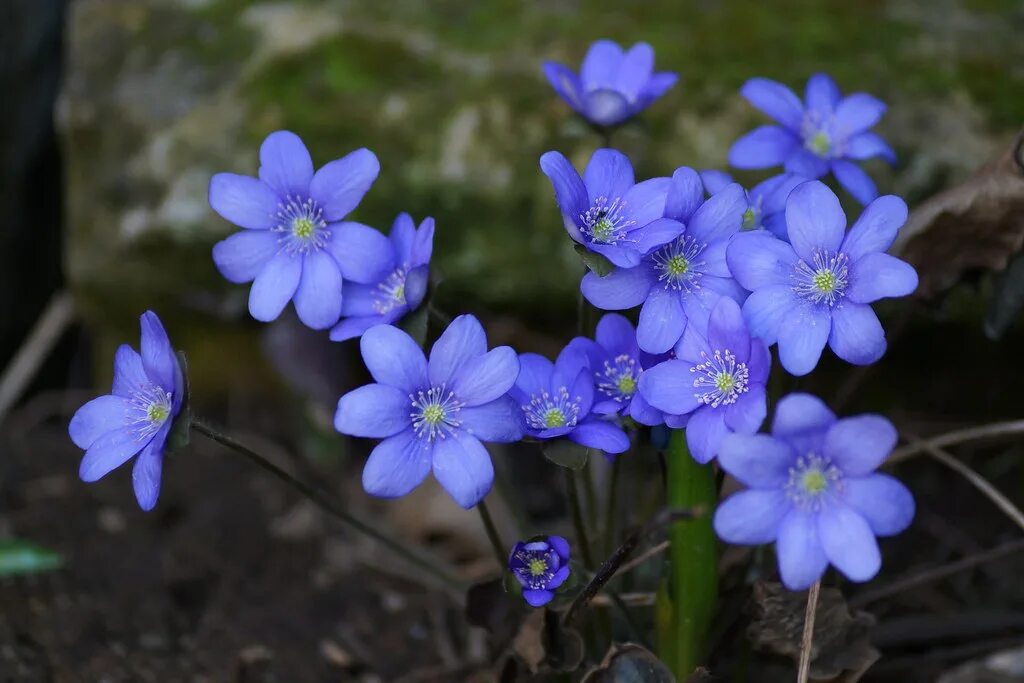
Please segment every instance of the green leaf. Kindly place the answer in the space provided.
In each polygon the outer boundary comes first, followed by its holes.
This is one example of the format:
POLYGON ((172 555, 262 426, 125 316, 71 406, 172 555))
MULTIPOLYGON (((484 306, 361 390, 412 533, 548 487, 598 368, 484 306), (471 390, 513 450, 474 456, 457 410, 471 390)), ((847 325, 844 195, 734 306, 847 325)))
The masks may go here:
POLYGON ((557 465, 573 470, 580 470, 586 465, 592 449, 586 447, 565 439, 557 439, 543 443, 542 450, 545 458, 557 465))
POLYGON ((63 565, 63 559, 55 552, 39 547, 27 542, 14 539, 0 540, 0 577, 37 573, 57 569, 63 565))
POLYGON ((613 271, 615 266, 606 258, 600 254, 586 249, 583 245, 577 244, 573 248, 581 258, 586 266, 600 277, 604 277, 608 275, 613 271))

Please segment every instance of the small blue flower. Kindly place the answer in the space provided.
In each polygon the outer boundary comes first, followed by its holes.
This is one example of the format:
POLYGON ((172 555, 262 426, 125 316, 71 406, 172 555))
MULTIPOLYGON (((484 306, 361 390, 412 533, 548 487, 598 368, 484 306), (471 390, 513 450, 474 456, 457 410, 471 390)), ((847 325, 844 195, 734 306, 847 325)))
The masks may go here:
POLYGON ((721 296, 727 296, 740 302, 746 294, 733 279, 725 260, 726 247, 733 235, 740 231, 744 213, 748 205, 743 189, 737 184, 730 185, 705 201, 703 184, 696 171, 683 167, 673 174, 665 208, 667 218, 659 223, 685 225, 685 230, 659 245, 649 249, 636 267, 621 267, 604 277, 589 272, 581 281, 581 291, 589 302, 602 310, 625 310, 642 304, 637 331, 638 346, 649 354, 667 353, 679 340, 688 325, 696 325, 700 334, 705 334, 710 310, 721 296))
POLYGON ((396 219, 389 236, 390 249, 395 268, 378 282, 366 284, 352 283, 345 284, 341 314, 345 318, 331 330, 330 337, 333 341, 343 341, 360 335, 377 324, 393 324, 420 305, 426 293, 429 276, 429 263, 431 258, 434 232, 434 220, 426 217, 417 229, 410 215, 402 212, 396 219))
POLYGON ((749 169, 766 168, 783 163, 786 171, 811 179, 820 178, 831 171, 839 183, 862 204, 867 204, 878 196, 873 180, 854 162, 880 156, 895 164, 895 154, 880 136, 869 131, 885 113, 886 105, 871 95, 858 92, 843 98, 834 80, 824 74, 816 74, 808 80, 804 103, 785 85, 765 78, 752 78, 739 91, 749 102, 780 124, 761 126, 735 142, 730 152, 729 163, 736 168, 749 169))
POLYGON ((213 260, 224 277, 235 284, 253 282, 249 298, 249 311, 256 320, 267 322, 276 319, 292 299, 301 322, 314 329, 326 329, 336 324, 342 313, 344 279, 363 284, 377 283, 396 267, 390 246, 384 235, 362 224, 342 221, 359 203, 380 172, 377 157, 367 149, 356 150, 341 159, 330 162, 314 173, 312 160, 302 141, 294 133, 280 131, 270 134, 261 146, 259 178, 226 173, 218 173, 210 180, 209 203, 220 216, 244 229, 213 246, 213 260))
POLYGON ((770 345, 778 343, 780 363, 792 375, 805 375, 815 368, 826 343, 842 359, 859 366, 873 363, 884 355, 886 342, 882 326, 869 304, 882 298, 906 296, 916 289, 919 280, 913 266, 885 253, 908 217, 905 201, 893 195, 882 196, 868 205, 852 228, 846 233, 846 217, 835 194, 819 181, 809 181, 797 187, 789 196, 785 211, 789 243, 761 231, 737 235, 727 250, 727 263, 736 280, 751 293, 743 305, 743 313, 752 333, 770 345))
POLYGON ((558 536, 550 536, 545 539, 516 543, 510 554, 508 565, 509 569, 523 588, 523 596, 527 603, 534 607, 540 607, 548 603, 554 598, 555 590, 563 584, 570 574, 570 547, 565 538, 558 536))
POLYGON ((408 334, 390 325, 378 325, 365 332, 360 341, 363 360, 376 382, 356 389, 340 397, 334 423, 339 433, 382 440, 371 453, 362 474, 363 488, 371 495, 387 498, 403 497, 419 485, 431 471, 456 502, 467 509, 476 505, 491 489, 494 473, 490 456, 481 442, 516 442, 523 436, 517 404, 506 395, 520 371, 516 352, 506 345, 488 351, 485 332, 477 319, 469 314, 457 317, 434 343, 428 362, 422 350, 408 334))
POLYGON ((851 581, 864 582, 875 576, 882 564, 876 538, 898 534, 911 523, 915 506, 910 492, 894 478, 873 471, 883 463, 898 440, 892 423, 877 414, 838 419, 819 398, 796 392, 783 398, 777 407, 770 435, 733 434, 724 439, 717 459, 723 469, 750 489, 732 495, 719 506, 713 519, 717 534, 728 543, 754 545, 775 542, 782 582, 791 590, 804 590, 821 577, 830 562, 851 581))
POLYGON ((582 178, 563 154, 551 150, 541 156, 540 166, 552 183, 566 229, 573 240, 604 256, 616 266, 631 267, 638 264, 642 256, 652 248, 670 241, 682 232, 683 226, 676 221, 664 218, 666 198, 671 182, 669 178, 655 178, 635 184, 632 165, 625 155, 613 149, 598 149, 591 158, 582 178))
MULTIPOLYGON (((784 208, 787 198, 795 187, 809 179, 795 174, 784 173, 765 180, 746 192, 747 208, 743 215, 742 230, 747 231, 762 229, 767 230, 781 239, 787 239, 784 208)), ((732 177, 727 173, 715 170, 704 170, 699 173, 705 189, 710 196, 716 194, 733 182, 732 177)))
POLYGON ((585 351, 576 344, 570 344, 563 349, 554 363, 538 354, 526 353, 519 355, 520 374, 509 394, 519 406, 524 432, 534 438, 545 440, 565 437, 579 444, 613 454, 624 453, 630 446, 629 438, 619 426, 602 415, 593 414, 595 391, 595 379, 585 351))
POLYGON ((678 76, 671 72, 653 73, 654 51, 647 43, 637 43, 626 52, 616 43, 609 40, 599 40, 592 44, 583 62, 579 76, 567 67, 557 63, 545 62, 543 69, 549 82, 562 99, 579 114, 597 126, 614 126, 638 114, 661 96, 676 83, 678 76))
POLYGON ((676 359, 664 361, 644 372, 639 381, 639 392, 651 406, 666 413, 666 425, 676 428, 685 426, 688 446, 695 460, 703 464, 715 457, 725 436, 730 433, 755 433, 760 427, 767 413, 766 384, 770 369, 771 359, 766 345, 760 339, 752 338, 743 320, 739 304, 727 297, 722 297, 711 312, 706 336, 698 333, 689 325, 675 351, 676 359))
POLYGON ((86 451, 80 466, 79 477, 86 482, 94 482, 137 455, 132 475, 134 492, 141 509, 148 511, 153 509, 159 497, 164 449, 169 432, 181 409, 185 391, 182 371, 164 328, 155 313, 148 311, 141 316, 141 355, 127 344, 120 346, 115 355, 112 393, 89 401, 76 412, 69 425, 69 435, 75 444, 86 451))

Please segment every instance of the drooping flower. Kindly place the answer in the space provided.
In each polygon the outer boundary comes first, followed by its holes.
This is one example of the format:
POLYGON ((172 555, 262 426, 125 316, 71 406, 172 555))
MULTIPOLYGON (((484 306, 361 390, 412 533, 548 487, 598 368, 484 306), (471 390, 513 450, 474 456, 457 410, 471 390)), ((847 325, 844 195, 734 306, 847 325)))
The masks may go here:
POLYGON ((89 401, 76 412, 69 424, 69 435, 75 444, 86 451, 80 466, 79 475, 84 482, 94 482, 137 455, 132 474, 134 492, 141 509, 148 511, 154 508, 159 496, 165 444, 172 426, 181 410, 185 392, 183 373, 161 321, 151 310, 141 316, 141 355, 127 344, 120 346, 115 354, 112 393, 89 401))
POLYGON ((755 433, 760 427, 767 413, 766 384, 770 369, 771 359, 764 341, 750 336, 738 303, 727 297, 722 297, 711 312, 706 336, 699 333, 689 325, 675 350, 676 359, 667 360, 645 371, 638 382, 640 394, 654 407, 666 413, 666 424, 671 427, 685 426, 688 447, 695 460, 703 464, 715 457, 725 436, 730 433, 755 433))
POLYGON ((552 62, 544 63, 544 72, 551 85, 562 99, 579 114, 595 125, 602 127, 617 125, 639 113, 660 97, 677 82, 678 76, 671 72, 653 73, 654 61, 654 49, 646 43, 637 43, 626 52, 616 43, 609 40, 598 40, 592 44, 583 62, 579 76, 564 65, 552 62))
POLYGON ((890 422, 879 415, 862 415, 838 420, 821 400, 809 394, 795 393, 787 396, 778 403, 770 435, 732 434, 724 439, 717 459, 724 470, 749 488, 726 499, 715 512, 714 525, 719 537, 730 543, 752 545, 775 542, 782 582, 791 590, 804 590, 821 577, 830 562, 851 581, 864 582, 877 575, 881 560, 876 538, 894 535, 906 529, 914 516, 914 501, 908 490, 897 479, 876 472, 897 442, 897 432, 890 422))
POLYGON ((582 178, 564 155, 551 150, 541 156, 540 166, 552 183, 565 226, 571 238, 591 251, 601 254, 617 266, 630 267, 638 264, 642 256, 655 246, 669 242, 684 229, 678 222, 664 218, 666 197, 670 183, 670 178, 654 178, 635 184, 632 165, 626 156, 614 149, 598 149, 591 158, 582 178))
POLYGON ((420 305, 426 293, 429 276, 429 263, 431 258, 434 232, 434 218, 425 218, 417 229, 410 215, 402 212, 396 219, 388 236, 395 268, 378 282, 366 284, 352 282, 345 285, 342 312, 343 320, 331 330, 330 337, 333 341, 341 341, 358 336, 376 324, 393 324, 420 305))
POLYGON ((879 156, 895 164, 895 154, 882 138, 870 130, 885 113, 886 105, 875 97, 864 93, 856 93, 843 97, 834 81, 825 74, 816 74, 808 80, 803 103, 786 85, 764 78, 752 78, 741 89, 741 94, 753 105, 780 124, 761 126, 735 142, 730 152, 729 161, 732 166, 745 169, 766 168, 782 164, 786 171, 811 179, 817 179, 831 172, 839 183, 862 204, 867 204, 877 197, 876 186, 869 176, 854 162, 879 156))
POLYGON ((428 362, 422 350, 407 333, 390 325, 377 325, 366 332, 360 340, 362 357, 375 382, 356 389, 340 397, 334 423, 339 433, 382 440, 371 453, 362 473, 363 488, 372 495, 387 498, 402 497, 418 486, 431 471, 445 490, 464 508, 471 508, 484 498, 492 486, 494 473, 490 456, 481 442, 514 442, 523 437, 518 405, 506 395, 519 373, 519 362, 514 351, 505 345, 488 351, 486 335, 479 321, 471 315, 459 315, 432 346, 428 362))
POLYGON ((789 244, 765 233, 740 233, 727 248, 727 264, 737 281, 751 293, 742 308, 751 332, 770 345, 778 343, 780 362, 792 375, 805 375, 815 368, 826 342, 840 358, 858 366, 873 363, 883 356, 887 347, 884 332, 870 304, 882 298, 904 296, 916 290, 918 279, 914 267, 886 253, 907 217, 906 202, 894 195, 882 196, 867 206, 852 228, 845 233, 846 218, 835 194, 818 180, 801 184, 791 193, 785 210, 789 244))
MULTIPOLYGON (((790 173, 783 173, 763 181, 746 192, 747 207, 743 215, 742 230, 747 231, 762 229, 767 230, 781 239, 787 239, 784 211, 786 200, 794 188, 809 179, 790 173)), ((727 173, 715 170, 704 170, 699 173, 705 189, 709 195, 716 194, 733 182, 732 177, 727 173)))
POLYGON ((570 573, 570 547, 565 538, 558 536, 549 536, 544 539, 517 542, 511 551, 508 564, 509 569, 523 588, 523 596, 527 603, 534 607, 540 607, 548 603, 554 598, 555 590, 565 582, 570 573))
POLYGON ((225 279, 238 284, 252 282, 248 309, 255 319, 266 322, 276 319, 291 300, 302 323, 314 329, 326 329, 336 324, 342 313, 343 279, 365 284, 377 283, 396 268, 388 240, 372 227, 342 220, 357 206, 380 172, 378 160, 370 150, 359 149, 314 171, 311 156, 299 137, 285 130, 271 133, 261 145, 259 178, 219 172, 210 180, 209 203, 220 216, 244 229, 213 246, 213 260, 225 279))
POLYGON ((603 415, 594 414, 595 382, 585 351, 577 345, 571 343, 563 349, 554 363, 542 356, 530 352, 519 355, 520 367, 519 376, 509 394, 518 405, 524 432, 534 438, 543 440, 566 438, 576 443, 612 454, 624 453, 630 446, 629 438, 620 427, 603 415))
POLYGON ((658 354, 667 352, 678 342, 688 324, 696 325, 700 334, 705 334, 709 311, 721 296, 728 296, 740 302, 746 293, 733 280, 725 261, 726 247, 731 237, 740 230, 747 204, 744 192, 738 184, 732 184, 705 201, 703 185, 697 173, 690 168, 680 168, 673 175, 666 205, 667 222, 685 223, 685 231, 661 246, 650 249, 636 267, 617 268, 603 278, 593 273, 586 274, 581 283, 581 291, 590 303, 603 310, 623 310, 642 305, 637 330, 638 347, 649 353, 658 354))

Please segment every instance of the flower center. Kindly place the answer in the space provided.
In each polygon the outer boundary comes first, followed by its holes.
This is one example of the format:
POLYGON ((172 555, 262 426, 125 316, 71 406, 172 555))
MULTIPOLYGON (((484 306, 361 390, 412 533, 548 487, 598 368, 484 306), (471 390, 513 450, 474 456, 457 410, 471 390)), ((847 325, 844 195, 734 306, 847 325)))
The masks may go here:
POLYGON ((581 397, 577 396, 575 400, 571 400, 567 387, 562 386, 553 395, 546 391, 539 394, 532 395, 529 404, 522 406, 523 411, 528 425, 531 429, 540 430, 562 427, 571 427, 576 425, 580 410, 579 404, 581 397))
POLYGON ((737 363, 735 355, 729 350, 715 350, 711 356, 702 352, 702 363, 690 368, 690 372, 697 375, 693 383, 694 388, 698 390, 694 395, 698 402, 716 408, 721 405, 728 405, 736 402, 740 395, 748 391, 749 379, 749 370, 746 363, 737 363))
POLYGON ((537 557, 529 560, 528 569, 532 576, 541 576, 547 571, 548 565, 546 560, 542 558, 537 557))
POLYGON ((832 142, 830 136, 824 131, 818 131, 805 142, 806 148, 823 158, 827 158, 832 150, 832 142))
POLYGON ((172 403, 172 394, 163 390, 159 385, 149 384, 142 387, 132 395, 126 418, 128 425, 134 429, 141 439, 155 434, 171 415, 172 403))
POLYGON ((758 227, 758 211, 752 206, 747 208, 742 217, 741 230, 751 230, 758 227))
POLYGON ((405 287, 407 275, 407 270, 404 266, 400 266, 385 279, 376 286, 374 309, 379 314, 386 314, 398 307, 406 305, 405 287))
POLYGON ((546 589, 560 565, 559 559, 551 549, 539 550, 529 550, 524 548, 516 552, 513 557, 512 570, 523 585, 527 588, 535 590, 546 589))
POLYGON ((790 500, 803 509, 813 511, 820 510, 826 497, 839 492, 842 488, 842 471, 828 460, 814 453, 810 453, 797 459, 796 463, 789 469, 789 476, 785 491, 790 500))
POLYGON ((277 223, 271 230, 281 235, 279 241, 291 255, 304 254, 322 249, 330 238, 331 234, 323 217, 323 210, 313 199, 289 195, 278 206, 278 210, 275 216, 277 223))
POLYGON ((802 260, 796 265, 791 279, 794 292, 806 300, 817 304, 822 303, 832 306, 844 296, 848 281, 848 257, 842 252, 833 253, 826 250, 816 250, 811 265, 802 260))
POLYGON ((687 292, 700 287, 699 282, 702 275, 701 268, 705 263, 697 260, 706 245, 687 235, 683 235, 671 243, 655 251, 650 257, 658 276, 658 280, 664 283, 665 289, 683 290, 687 292))
POLYGON ((623 239, 628 231, 635 223, 626 212, 626 203, 619 198, 610 201, 607 197, 598 197, 590 208, 580 216, 581 225, 581 232, 593 242, 604 244, 613 244, 623 239))
POLYGON ((604 361, 604 371, 595 373, 598 383, 597 387, 599 391, 619 402, 625 402, 636 392, 638 377, 641 371, 637 366, 637 361, 626 353, 616 357, 611 361, 604 361))
POLYGON ((426 392, 421 391, 409 395, 412 408, 410 415, 414 431, 417 437, 432 441, 436 438, 444 438, 458 429, 462 423, 458 420, 458 414, 464 404, 456 398, 453 392, 448 390, 443 385, 436 387, 432 387, 426 392))

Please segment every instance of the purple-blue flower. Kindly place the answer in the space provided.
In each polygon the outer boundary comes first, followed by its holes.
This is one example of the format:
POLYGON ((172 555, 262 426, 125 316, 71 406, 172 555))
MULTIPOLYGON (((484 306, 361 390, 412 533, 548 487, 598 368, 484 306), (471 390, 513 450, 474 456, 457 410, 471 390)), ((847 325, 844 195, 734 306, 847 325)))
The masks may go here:
MULTIPOLYGON (((758 184, 746 192, 747 207, 743 215, 742 230, 747 231, 765 229, 782 239, 787 239, 784 211, 786 200, 794 188, 808 179, 795 174, 785 173, 770 178, 758 184)), ((705 189, 709 195, 715 195, 734 181, 728 173, 715 170, 704 170, 699 173, 705 189)))
POLYGON ((739 91, 750 103, 780 124, 761 126, 735 142, 729 154, 729 163, 736 168, 753 169, 784 165, 786 171, 811 179, 820 178, 831 171, 839 183, 862 204, 867 204, 877 197, 876 186, 867 174, 854 162, 880 156, 895 164, 895 154, 882 138, 869 130, 877 123, 886 111, 886 104, 866 93, 856 93, 843 97, 834 81, 826 74, 816 74, 808 80, 803 103, 786 85, 764 78, 752 78, 739 91))
POLYGON ((723 439, 730 433, 756 433, 767 414, 766 383, 770 369, 771 358, 763 341, 751 337, 738 304, 728 297, 722 297, 711 312, 706 336, 699 333, 689 325, 676 349, 676 359, 665 361, 645 371, 639 381, 639 392, 651 406, 666 413, 666 424, 671 427, 685 426, 688 446, 696 462, 707 463, 718 453, 723 439))
POLYGON ((544 539, 516 543, 510 554, 508 567, 523 589, 523 596, 527 603, 534 607, 540 607, 548 603, 554 598, 555 590, 563 584, 570 574, 570 547, 565 538, 558 536, 549 536, 544 539))
POLYGON ((434 218, 425 218, 417 229, 410 215, 402 212, 396 219, 392 227, 389 240, 394 269, 378 282, 365 284, 352 282, 345 285, 341 312, 344 319, 331 330, 330 337, 333 341, 343 341, 360 335, 377 324, 393 324, 420 305, 426 293, 429 276, 429 263, 431 258, 434 232, 434 218))
POLYGON ((579 114, 597 126, 614 126, 636 115, 660 97, 677 82, 678 76, 671 72, 654 73, 654 50, 647 43, 637 43, 626 52, 616 43, 609 40, 598 40, 592 44, 583 62, 579 76, 564 65, 552 62, 544 63, 544 73, 559 96, 579 114))
POLYGON ((516 353, 506 345, 488 351, 486 335, 479 321, 471 315, 458 316, 432 346, 428 361, 420 347, 407 333, 391 325, 378 325, 365 332, 360 341, 363 360, 376 383, 360 387, 340 397, 334 423, 339 433, 382 440, 371 453, 362 473, 363 488, 372 495, 387 498, 402 497, 418 486, 431 471, 445 490, 464 508, 474 507, 491 489, 494 473, 489 454, 481 442, 514 442, 523 437, 518 406, 507 395, 520 371, 516 353))
POLYGON ((169 432, 181 409, 185 391, 183 373, 165 330, 155 313, 148 311, 141 316, 141 355, 127 344, 120 346, 115 354, 112 393, 89 401, 76 412, 69 425, 69 435, 75 444, 86 451, 80 466, 79 477, 86 482, 94 482, 137 455, 132 475, 134 492, 141 509, 148 511, 153 509, 159 496, 164 449, 169 432))
POLYGON ((292 299, 301 322, 314 329, 326 329, 336 324, 342 313, 343 279, 366 284, 377 283, 395 268, 392 250, 386 238, 375 230, 359 223, 341 221, 356 207, 379 174, 379 162, 371 150, 359 149, 314 171, 310 154, 298 136, 285 130, 269 134, 260 148, 259 178, 219 172, 210 180, 209 203, 219 215, 243 229, 213 247, 213 260, 224 277, 233 283, 252 283, 248 309, 255 319, 266 322, 276 319, 292 299))
POLYGON ((684 225, 686 229, 660 246, 650 247, 636 267, 619 267, 603 278, 592 272, 586 274, 581 283, 582 293, 591 304, 603 310, 623 310, 642 305, 637 330, 639 347, 650 354, 666 353, 678 342, 689 323, 696 325, 699 333, 704 334, 711 308, 722 295, 741 301, 745 294, 732 278, 725 260, 726 247, 731 237, 739 231, 748 205, 743 189, 737 184, 730 185, 705 201, 703 185, 696 171, 683 167, 673 174, 665 208, 666 218, 658 223, 684 225))
POLYGON ((625 155, 613 149, 598 149, 590 159, 582 178, 564 155, 554 151, 547 152, 540 157, 540 166, 552 183, 566 229, 573 240, 594 252, 601 254, 618 267, 630 267, 638 264, 642 256, 655 246, 666 243, 681 233, 683 226, 676 221, 663 218, 670 178, 654 178, 635 184, 632 165, 625 155))
POLYGON ((897 196, 885 195, 870 203, 850 230, 845 233, 846 217, 835 194, 819 181, 810 181, 799 186, 790 194, 785 211, 789 243, 763 232, 738 234, 727 249, 728 266, 736 280, 751 293, 742 308, 752 334, 771 345, 778 342, 780 363, 792 375, 805 375, 815 368, 826 342, 840 358, 858 366, 873 363, 884 355, 886 344, 884 330, 869 304, 882 298, 904 296, 914 291, 919 281, 915 270, 907 263, 886 253, 907 217, 906 203, 897 196))
POLYGON ((524 433, 534 438, 544 440, 564 437, 581 445, 613 454, 624 453, 630 446, 629 438, 619 426, 603 415, 594 414, 595 382, 585 351, 576 344, 569 344, 562 351, 554 363, 542 356, 530 352, 519 355, 520 372, 509 394, 518 405, 524 433))
POLYGON ((809 394, 795 393, 787 396, 778 403, 770 435, 731 434, 723 442, 717 459, 723 469, 750 489, 732 495, 719 506, 714 517, 715 530, 722 539, 734 544, 753 545, 775 542, 782 582, 791 590, 804 590, 821 577, 830 562, 851 581, 864 582, 875 576, 882 564, 876 538, 894 535, 904 530, 914 517, 914 501, 908 490, 897 479, 873 471, 882 464, 897 442, 897 432, 890 422, 879 415, 862 415, 838 420, 821 400, 809 394))

